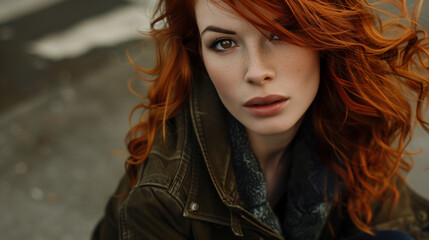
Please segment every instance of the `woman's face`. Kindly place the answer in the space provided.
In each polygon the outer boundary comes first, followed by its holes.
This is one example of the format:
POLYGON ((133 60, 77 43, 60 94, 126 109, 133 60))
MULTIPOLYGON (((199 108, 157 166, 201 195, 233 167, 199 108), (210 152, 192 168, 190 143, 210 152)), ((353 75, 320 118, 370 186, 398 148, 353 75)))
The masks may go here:
MULTIPOLYGON (((198 0, 195 7, 197 23, 201 37, 202 55, 205 66, 222 102, 230 113, 250 131, 256 134, 264 135, 281 134, 299 126, 299 121, 309 107, 315 97, 319 87, 320 71, 319 55, 317 51, 312 50, 293 45, 281 40, 273 34, 267 33, 271 37, 267 39, 262 33, 247 21, 231 12, 222 10, 207 0, 198 0)), ((224 3, 219 3, 227 9, 232 9, 224 3)))

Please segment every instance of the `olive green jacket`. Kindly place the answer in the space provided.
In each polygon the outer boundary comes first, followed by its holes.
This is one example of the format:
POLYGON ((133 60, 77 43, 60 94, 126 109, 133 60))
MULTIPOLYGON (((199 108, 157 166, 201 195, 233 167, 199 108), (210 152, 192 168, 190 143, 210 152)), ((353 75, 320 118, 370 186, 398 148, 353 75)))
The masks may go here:
MULTIPOLYGON (((158 135, 147 160, 139 167, 137 183, 126 197, 112 197, 107 206, 105 216, 98 224, 91 239, 124 239, 165 239, 169 240, 192 239, 223 239, 281 239, 283 238, 243 208, 238 196, 230 154, 228 131, 223 117, 225 111, 210 80, 204 76, 196 81, 189 103, 180 114, 166 123, 166 145, 164 146, 162 134, 158 135)), ((388 204, 374 206, 373 230, 393 229, 407 232, 418 240, 429 239, 428 226, 429 202, 413 193, 407 186, 400 185, 401 196, 390 216, 388 204)), ((334 232, 334 236, 326 225, 319 239, 338 239, 358 233, 341 207, 332 207, 328 221, 334 232)), ((125 176, 118 187, 117 194, 128 193, 130 186, 125 176)))

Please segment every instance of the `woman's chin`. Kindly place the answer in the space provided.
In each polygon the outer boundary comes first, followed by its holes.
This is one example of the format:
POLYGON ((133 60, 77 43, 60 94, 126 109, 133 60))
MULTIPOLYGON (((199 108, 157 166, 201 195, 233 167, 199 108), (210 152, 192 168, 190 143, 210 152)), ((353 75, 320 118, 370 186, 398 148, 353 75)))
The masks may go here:
POLYGON ((264 123, 248 124, 249 125, 244 124, 245 128, 246 126, 247 131, 250 131, 255 134, 263 136, 268 136, 284 134, 288 133, 288 132, 296 126, 296 121, 295 124, 271 124, 267 123, 263 124, 264 123))

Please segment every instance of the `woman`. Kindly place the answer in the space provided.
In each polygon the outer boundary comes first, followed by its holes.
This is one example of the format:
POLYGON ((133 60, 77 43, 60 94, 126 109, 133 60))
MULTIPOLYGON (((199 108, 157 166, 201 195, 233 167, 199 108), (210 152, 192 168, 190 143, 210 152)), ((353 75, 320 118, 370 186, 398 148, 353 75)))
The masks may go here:
MULTIPOLYGON (((156 78, 148 91, 148 103, 135 107, 147 110, 146 114, 129 132, 128 139, 130 156, 127 162, 127 176, 121 182, 117 193, 126 195, 111 197, 104 217, 93 234, 95 239, 389 239, 427 239, 429 203, 411 192, 404 183, 403 176, 412 166, 405 158, 411 154, 405 150, 415 120, 428 131, 428 123, 422 118, 429 90, 427 37, 424 31, 418 29, 414 18, 399 18, 389 25, 382 25, 372 11, 374 7, 363 1, 349 0, 316 0, 312 1, 266 0, 161 0, 157 9, 158 16, 152 23, 152 34, 157 44, 157 64, 152 70, 136 68, 156 78), (413 110, 409 99, 416 104, 413 110)), ((403 5, 397 6, 404 16, 410 16, 403 5)))

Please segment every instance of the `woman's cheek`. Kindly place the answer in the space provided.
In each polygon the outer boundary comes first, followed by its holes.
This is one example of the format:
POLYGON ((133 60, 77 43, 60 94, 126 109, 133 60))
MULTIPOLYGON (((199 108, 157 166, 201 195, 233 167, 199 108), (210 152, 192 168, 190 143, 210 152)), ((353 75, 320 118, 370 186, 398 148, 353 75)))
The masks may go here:
POLYGON ((230 59, 226 58, 213 58, 207 57, 204 62, 205 62, 206 69, 215 87, 220 95, 225 96, 230 94, 228 93, 232 93, 232 89, 235 84, 238 77, 237 78, 238 69, 234 68, 234 63, 230 59))

